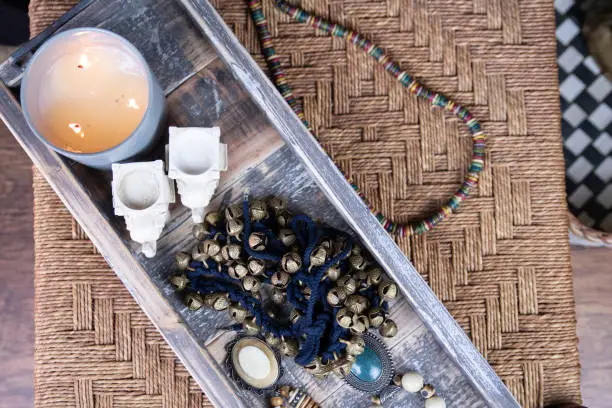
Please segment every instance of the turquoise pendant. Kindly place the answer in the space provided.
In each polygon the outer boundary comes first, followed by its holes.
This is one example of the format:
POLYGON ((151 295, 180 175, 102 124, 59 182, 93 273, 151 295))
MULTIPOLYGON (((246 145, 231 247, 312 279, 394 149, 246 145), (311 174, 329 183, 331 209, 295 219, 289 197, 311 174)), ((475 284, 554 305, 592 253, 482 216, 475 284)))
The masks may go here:
POLYGON ((356 357, 356 359, 351 368, 351 371, 345 379, 348 384, 359 390, 372 395, 378 394, 383 389, 389 385, 393 377, 394 373, 393 363, 389 352, 386 346, 382 340, 369 332, 362 335, 366 346, 364 352, 356 357))

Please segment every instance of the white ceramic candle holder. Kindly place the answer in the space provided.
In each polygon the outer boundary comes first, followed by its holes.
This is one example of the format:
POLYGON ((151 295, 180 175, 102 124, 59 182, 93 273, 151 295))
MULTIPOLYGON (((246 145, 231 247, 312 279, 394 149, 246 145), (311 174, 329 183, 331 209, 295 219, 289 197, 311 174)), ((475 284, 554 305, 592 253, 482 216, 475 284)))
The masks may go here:
POLYGON ((132 240, 142 245, 141 252, 149 258, 155 256, 157 247, 156 242, 169 218, 169 203, 175 203, 175 196, 173 183, 165 174, 163 161, 159 160, 151 162, 143 162, 120 164, 112 164, 113 177, 112 184, 113 203, 115 214, 124 218, 132 240))
POLYGON ((220 131, 218 127, 208 128, 186 128, 170 127, 169 131, 168 160, 168 177, 176 181, 182 204, 191 209, 193 222, 198 223, 203 222, 205 210, 211 199, 218 185, 220 177, 220 172, 227 170, 227 145, 220 143, 220 131))

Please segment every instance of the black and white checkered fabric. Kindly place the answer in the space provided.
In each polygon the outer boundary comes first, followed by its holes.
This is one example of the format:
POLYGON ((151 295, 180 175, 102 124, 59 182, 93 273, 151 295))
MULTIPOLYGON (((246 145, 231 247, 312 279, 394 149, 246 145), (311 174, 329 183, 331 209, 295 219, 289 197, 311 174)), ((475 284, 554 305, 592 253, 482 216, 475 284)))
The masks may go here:
POLYGON ((589 54, 577 16, 578 10, 574 0, 555 0, 557 27, 556 31, 562 116, 562 128, 566 166, 566 177, 569 208, 586 226, 612 232, 612 83, 604 76, 596 62, 589 54))

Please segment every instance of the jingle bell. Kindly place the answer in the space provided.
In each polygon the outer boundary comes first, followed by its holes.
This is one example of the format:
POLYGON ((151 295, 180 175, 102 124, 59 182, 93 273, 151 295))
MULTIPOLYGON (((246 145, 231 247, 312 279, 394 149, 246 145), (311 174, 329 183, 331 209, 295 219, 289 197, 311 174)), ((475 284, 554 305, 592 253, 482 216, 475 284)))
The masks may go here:
POLYGON ((221 252, 220 252, 210 258, 216 262, 216 263, 221 264, 224 260, 222 255, 221 252))
POLYGON ((202 296, 197 293, 189 293, 185 296, 184 301, 186 305, 190 310, 195 311, 199 310, 203 305, 204 307, 204 301, 202 297, 202 296))
POLYGON ((242 324, 243 326, 244 331, 249 335, 256 335, 259 333, 260 329, 258 325, 256 324, 256 320, 254 316, 251 316, 246 318, 242 324))
POLYGON ((357 335, 353 335, 349 340, 339 340, 346 344, 346 352, 351 355, 355 356, 359 355, 363 353, 365 349, 365 342, 362 337, 357 335))
POLYGON ((337 311, 336 317, 337 323, 342 327, 348 329, 352 326, 353 322, 354 313, 352 312, 347 308, 343 308, 337 311))
POLYGON ((248 275, 244 277, 243 282, 243 287, 246 291, 251 292, 259 292, 259 291, 261 287, 261 282, 256 278, 252 276, 248 275))
POLYGON ((249 258, 247 265, 248 271, 254 276, 258 276, 263 274, 265 270, 265 261, 264 261, 260 259, 253 258, 249 258))
POLYGON ((228 265, 228 270, 227 268, 228 274, 229 276, 234 279, 242 279, 248 274, 248 270, 246 266, 239 261, 234 261, 228 265))
POLYGON ((276 270, 271 277, 271 284, 277 287, 282 288, 286 287, 290 280, 290 276, 287 272, 280 270, 276 270))
POLYGON ((373 268, 367 271, 367 278, 366 278, 368 286, 374 286, 380 284, 382 280, 382 270, 379 268, 373 268))
POLYGON ((278 304, 276 305, 281 305, 285 303, 287 298, 286 293, 282 290, 278 288, 274 288, 272 291, 272 295, 271 296, 273 303, 278 304))
POLYGON ((285 339, 284 340, 283 339, 278 347, 282 355, 292 358, 294 357, 298 354, 299 350, 299 346, 297 340, 293 339, 285 339))
POLYGON ((204 218, 204 221, 210 225, 215 226, 217 226, 221 221, 221 215, 220 213, 216 211, 212 211, 212 212, 207 213, 204 218))
POLYGON ((342 273, 339 265, 332 265, 326 272, 325 276, 331 280, 332 281, 336 281, 340 278, 341 274, 342 273))
POLYGON ((278 234, 278 238, 285 246, 289 247, 293 245, 296 241, 296 236, 293 230, 285 228, 284 228, 280 230, 278 234))
POLYGON ((302 261, 300 257, 297 253, 293 252, 285 253, 281 259, 281 268, 286 272, 290 274, 294 274, 294 273, 298 272, 302 265, 302 261))
POLYGON ((205 262, 206 259, 208 259, 208 255, 200 250, 200 245, 197 245, 193 247, 191 255, 193 260, 196 261, 201 262, 205 262))
POLYGON ((285 228, 289 225, 291 220, 291 216, 288 213, 284 212, 277 212, 277 222, 280 227, 285 228))
POLYGON ((357 288, 355 279, 352 276, 348 274, 340 277, 337 281, 337 286, 340 287, 344 288, 348 296, 349 295, 355 293, 355 292, 357 288))
POLYGON ((221 256, 222 254, 224 260, 226 261, 239 259, 240 258, 241 250, 241 246, 236 244, 231 243, 227 245, 226 245, 221 248, 221 256))
POLYGON ((238 219, 231 219, 227 221, 226 225, 226 229, 229 236, 232 237, 238 238, 240 240, 239 236, 244 230, 244 225, 242 221, 238 219))
POLYGON ((353 321, 351 326, 350 329, 353 334, 360 335, 364 333, 368 330, 370 325, 368 317, 364 315, 359 315, 355 314, 353 317, 353 321))
POLYGON ((310 265, 315 267, 324 265, 325 264, 327 257, 327 251, 324 247, 320 246, 316 246, 318 247, 315 247, 310 256, 310 265))
POLYGON ((185 289, 188 285, 190 281, 189 281, 188 277, 184 274, 174 275, 170 280, 171 284, 175 286, 176 290, 181 291, 185 289))
POLYGON ((367 298, 361 295, 356 295, 354 294, 347 297, 344 305, 351 311, 356 314, 360 314, 364 312, 369 306, 369 302, 367 298))
POLYGON ((260 221, 268 217, 268 213, 266 205, 260 200, 255 200, 250 203, 249 213, 250 211, 250 216, 253 221, 260 221))
POLYGON ((378 307, 374 307, 376 308, 371 308, 368 312, 368 316, 370 321, 370 325, 375 328, 377 328, 381 326, 385 319, 385 315, 384 310, 378 307))
POLYGON ((231 303, 228 309, 229 314, 232 319, 233 319, 238 323, 242 323, 248 315, 248 313, 246 309, 242 307, 239 303, 235 302, 231 303))
POLYGON ((352 268, 356 270, 362 270, 366 268, 367 264, 367 262, 365 258, 360 254, 354 254, 349 257, 349 262, 352 268))
POLYGON ((275 211, 282 211, 286 210, 287 206, 287 202, 284 198, 280 197, 272 197, 268 199, 268 205, 275 211))
POLYGON ((432 384, 425 384, 421 389, 419 392, 422 398, 427 399, 432 398, 436 393, 436 391, 432 384))
POLYGON ((242 209, 242 204, 235 204, 230 206, 225 209, 225 216, 227 220, 235 220, 241 217, 243 212, 242 209))
POLYGON ((207 239, 203 241, 203 242, 199 244, 199 250, 200 252, 205 254, 209 257, 212 257, 220 253, 221 248, 219 242, 215 240, 209 239, 207 239))
POLYGON ((338 307, 342 305, 346 299, 347 295, 345 290, 341 287, 335 287, 330 290, 327 294, 326 298, 328 303, 333 307, 338 307))
POLYGON ((258 232, 252 232, 248 238, 248 244, 251 249, 255 251, 261 251, 265 250, 267 243, 267 237, 264 233, 258 232))
POLYGON ((280 338, 269 332, 264 335, 264 337, 265 341, 270 345, 274 347, 275 347, 280 344, 281 340, 280 338))
POLYGON ((175 256, 176 264, 179 270, 184 270, 188 268, 191 261, 191 255, 187 253, 183 252, 178 252, 175 256))
POLYGON ((384 337, 393 337, 397 334, 398 330, 398 328, 395 322, 391 319, 386 319, 381 325, 379 328, 379 333, 384 337))
POLYGON ((194 224, 192 228, 192 234, 195 239, 199 241, 203 241, 205 239, 210 235, 210 233, 203 224, 194 224))
POLYGON ((212 293, 204 296, 204 304, 209 307, 213 308, 214 310, 219 311, 225 310, 229 307, 230 303, 228 296, 224 293, 212 293))
POLYGON ((384 281, 379 284, 378 289, 379 295, 382 297, 390 299, 394 299, 397 295, 398 294, 398 290, 397 286, 394 282, 384 281))

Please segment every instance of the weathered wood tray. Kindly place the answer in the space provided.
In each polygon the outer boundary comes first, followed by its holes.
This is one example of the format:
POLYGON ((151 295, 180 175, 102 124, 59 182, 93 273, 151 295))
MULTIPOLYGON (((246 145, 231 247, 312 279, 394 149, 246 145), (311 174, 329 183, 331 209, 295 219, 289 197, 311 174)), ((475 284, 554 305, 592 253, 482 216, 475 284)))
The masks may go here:
MULTIPOLYGON (((224 174, 213 204, 219 206, 240 197, 247 188, 254 197, 275 194, 286 196, 295 206, 294 210, 313 215, 333 226, 353 232, 399 285, 403 294, 391 308, 400 328, 399 334, 387 342, 398 370, 417 369, 437 389, 451 407, 513 407, 519 405, 390 237, 379 224, 245 50, 206 0, 85 0, 46 31, 19 50, 0 66, 0 115, 17 139, 144 310, 212 401, 219 407, 263 407, 266 403, 254 395, 240 390, 229 379, 221 362, 225 354, 223 347, 233 335, 218 329, 228 323, 215 311, 189 313, 167 281, 173 267, 173 253, 193 244, 190 232, 192 225, 189 212, 177 204, 158 246, 158 255, 152 260, 138 254, 125 229, 124 221, 113 216, 109 176, 64 159, 44 146, 28 128, 16 97, 24 66, 32 52, 54 32, 81 26, 97 26, 111 30, 127 38, 143 53, 166 92, 170 124, 181 126, 220 126, 223 141, 229 147, 229 170, 224 174)), ((325 407, 368 407, 370 400, 335 377, 318 382, 286 358, 283 381, 303 386, 325 407)), ((399 393, 389 406, 423 406, 423 402, 407 393, 399 393)), ((152 156, 162 158, 161 148, 152 156)))

